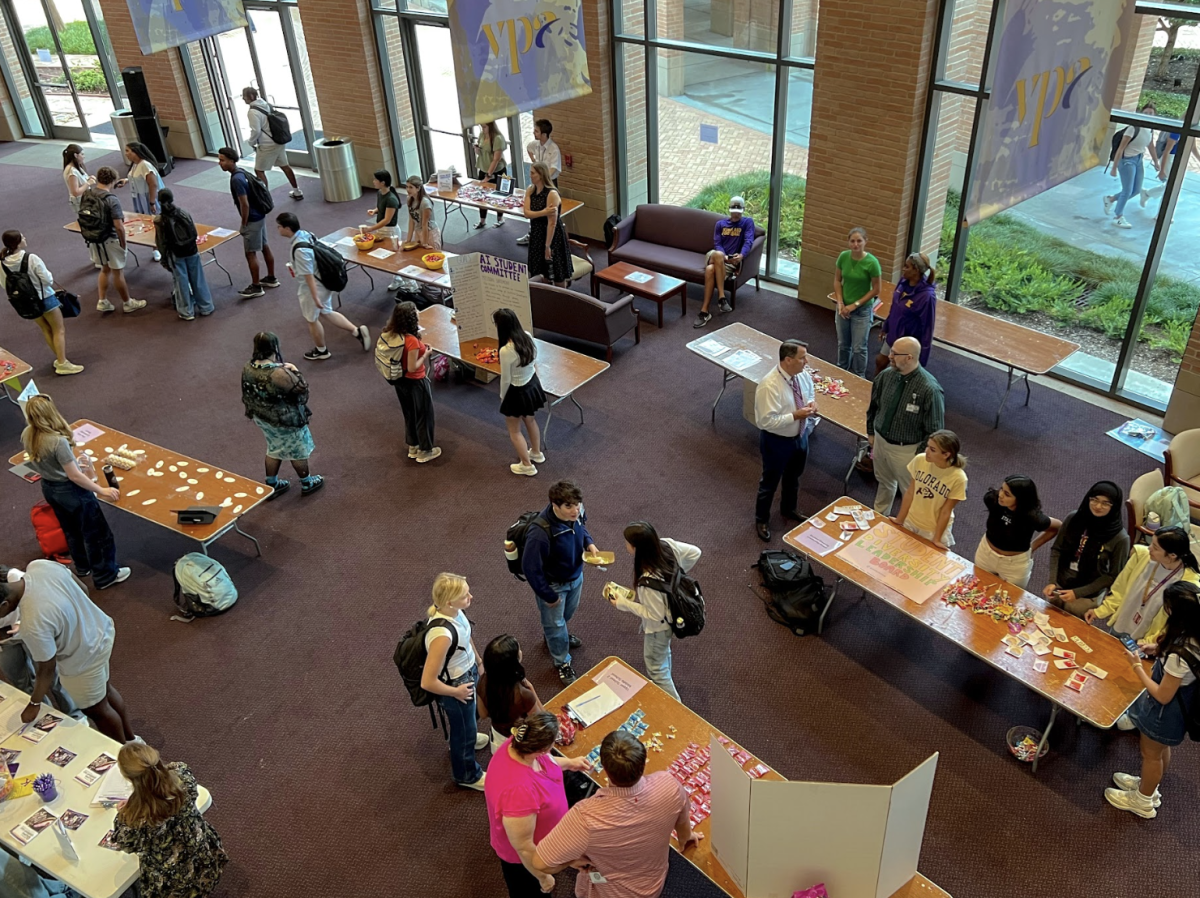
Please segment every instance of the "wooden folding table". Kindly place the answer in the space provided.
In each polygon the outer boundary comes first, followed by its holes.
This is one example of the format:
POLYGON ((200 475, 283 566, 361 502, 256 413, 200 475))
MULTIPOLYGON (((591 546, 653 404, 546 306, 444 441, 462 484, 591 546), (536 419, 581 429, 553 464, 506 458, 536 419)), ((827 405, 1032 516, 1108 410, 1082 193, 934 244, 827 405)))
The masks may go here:
MULTIPOLYGON (((486 195, 495 189, 495 183, 469 179, 449 191, 439 191, 431 188, 436 187, 436 181, 430 182, 426 187, 426 195, 433 199, 441 200, 444 205, 443 227, 447 223, 450 205, 455 205, 465 224, 469 228, 470 224, 463 207, 480 209, 524 219, 523 200, 524 190, 519 189, 513 192, 515 205, 505 205, 486 195)), ((584 205, 581 201, 564 197, 560 193, 561 201, 559 216, 563 218, 584 205)))
MULTIPOLYGON (((360 268, 370 281, 373 290, 375 285, 370 273, 371 269, 394 275, 402 275, 420 282, 446 288, 450 288, 449 266, 444 264, 442 269, 434 270, 426 268, 421 260, 423 256, 434 251, 420 247, 410 250, 402 250, 403 241, 397 237, 388 237, 377 241, 371 250, 364 252, 352 243, 343 242, 360 234, 359 228, 345 227, 321 238, 322 242, 330 245, 342 255, 348 265, 360 268), (393 254, 382 258, 370 254, 380 249, 393 254)), ((448 260, 456 255, 438 249, 448 260)))
MULTIPOLYGON (((135 265, 140 266, 140 262, 136 254, 128 247, 132 245, 147 247, 153 250, 156 246, 154 216, 140 213, 129 213, 124 216, 128 254, 134 259, 135 265)), ((221 265, 216 255, 216 248, 240 235, 239 230, 195 223, 197 234, 203 240, 196 245, 199 252, 210 257, 203 265, 214 264, 225 273, 232 287, 233 281, 230 272, 221 265), (217 230, 232 232, 216 236, 212 233, 217 230)), ((80 233, 80 227, 76 220, 64 225, 65 230, 80 233)))
POLYGON ((10 392, 9 381, 15 382, 18 395, 20 391, 19 377, 31 372, 32 368, 29 364, 8 351, 0 347, 0 386, 3 390, 5 398, 15 405, 19 405, 17 400, 10 392))
MULTIPOLYGON (((816 529, 837 539, 840 525, 826 519, 835 507, 869 508, 845 495, 784 536, 785 543, 835 574, 836 581, 828 603, 820 618, 822 624, 842 582, 850 582, 952 642, 995 669, 1021 683, 1051 703, 1051 715, 1041 737, 1038 753, 1045 747, 1060 708, 1098 728, 1110 729, 1144 689, 1132 671, 1123 645, 1116 638, 1051 605, 1041 598, 978 568, 950 550, 934 547, 951 559, 960 561, 989 591, 1000 587, 1008 592, 1012 605, 1048 614, 1052 625, 1081 640, 1093 651, 1088 653, 1073 641, 1053 643, 1054 647, 1075 652, 1079 669, 1088 662, 1108 673, 1102 680, 1090 675, 1082 692, 1077 692, 1065 685, 1073 670, 1059 670, 1052 663, 1045 674, 1032 670, 1037 657, 1028 647, 1021 658, 1010 656, 1001 640, 1011 634, 1006 622, 943 602, 940 592, 921 604, 840 557, 843 548, 854 541, 858 533, 824 556, 799 540, 806 533, 816 529)), ((885 516, 875 515, 869 526, 901 529, 885 516)), ((908 537, 927 546, 935 545, 906 531, 908 537)), ((1049 653, 1043 659, 1058 660, 1049 653)), ((838 522, 851 520, 843 515, 838 522)))
MULTIPOLYGON (((600 744, 609 733, 616 729, 639 707, 644 711, 649 730, 640 740, 649 743, 652 733, 662 733, 663 751, 648 750, 645 774, 666 771, 679 754, 692 742, 704 749, 713 736, 734 740, 651 682, 647 682, 632 698, 612 713, 586 728, 579 728, 573 744, 557 749, 564 755, 572 758, 585 756, 600 744)), ((715 885, 732 898, 746 898, 712 853, 709 817, 693 828, 704 837, 685 853, 680 851, 677 839, 672 838, 671 847, 691 863, 715 885)), ((545 703, 546 709, 558 714, 571 701, 596 686, 594 678, 614 662, 639 679, 647 679, 622 659, 610 655, 545 703)), ((890 898, 949 898, 948 894, 918 873, 910 882, 893 894, 890 898)), ((764 762, 769 771, 761 778, 781 781, 787 779, 764 762)), ((602 785, 606 783, 602 773, 591 773, 592 778, 602 785)), ((760 762, 756 757, 742 765, 747 769, 760 762)))

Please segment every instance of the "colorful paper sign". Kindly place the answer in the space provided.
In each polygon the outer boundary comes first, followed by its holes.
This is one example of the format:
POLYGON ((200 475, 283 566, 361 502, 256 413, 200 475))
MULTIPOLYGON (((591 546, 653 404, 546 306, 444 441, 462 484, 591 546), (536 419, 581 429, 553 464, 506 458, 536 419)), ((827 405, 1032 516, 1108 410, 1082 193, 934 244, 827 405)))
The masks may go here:
POLYGON ((881 584, 898 592, 917 604, 921 604, 940 592, 967 569, 967 563, 956 557, 928 546, 905 531, 885 523, 873 527, 840 550, 838 557, 869 575, 881 584))

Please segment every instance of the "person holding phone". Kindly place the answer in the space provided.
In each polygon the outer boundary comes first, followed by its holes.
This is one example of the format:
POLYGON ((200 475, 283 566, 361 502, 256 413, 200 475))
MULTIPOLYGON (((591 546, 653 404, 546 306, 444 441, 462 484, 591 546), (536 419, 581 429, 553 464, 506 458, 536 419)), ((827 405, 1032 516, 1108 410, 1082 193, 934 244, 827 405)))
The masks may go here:
POLYGON ((1123 491, 1112 481, 1100 481, 1091 487, 1077 510, 1067 515, 1051 549, 1051 581, 1043 590, 1043 595, 1053 604, 1081 618, 1090 610, 1097 606, 1128 560, 1130 549, 1129 537, 1122 520, 1123 491))
POLYGON ((1141 776, 1118 772, 1113 775, 1114 788, 1105 789, 1105 799, 1113 806, 1147 819, 1154 818, 1163 799, 1159 787, 1170 766, 1172 748, 1182 743, 1187 733, 1187 713, 1196 714, 1197 676, 1200 671, 1200 588, 1194 583, 1174 582, 1163 591, 1163 606, 1167 625, 1154 644, 1156 659, 1151 673, 1147 673, 1140 654, 1130 651, 1127 655, 1133 673, 1145 689, 1131 707, 1127 715, 1140 734, 1141 776))

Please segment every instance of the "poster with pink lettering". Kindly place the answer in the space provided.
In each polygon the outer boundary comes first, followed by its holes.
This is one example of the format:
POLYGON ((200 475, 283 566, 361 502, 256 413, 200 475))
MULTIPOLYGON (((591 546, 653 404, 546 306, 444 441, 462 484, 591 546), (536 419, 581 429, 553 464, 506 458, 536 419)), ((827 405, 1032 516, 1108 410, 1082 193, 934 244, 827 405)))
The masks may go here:
POLYGON ((917 604, 922 604, 942 591, 948 584, 962 575, 969 565, 958 557, 930 547, 903 530, 884 522, 861 535, 839 551, 838 557, 869 575, 883 585, 892 588, 917 604))

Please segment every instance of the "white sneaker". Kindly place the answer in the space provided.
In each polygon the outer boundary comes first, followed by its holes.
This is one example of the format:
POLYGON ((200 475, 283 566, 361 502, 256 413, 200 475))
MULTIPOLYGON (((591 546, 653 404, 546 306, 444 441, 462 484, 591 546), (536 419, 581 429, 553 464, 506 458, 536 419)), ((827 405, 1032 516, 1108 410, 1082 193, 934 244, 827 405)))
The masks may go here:
POLYGON ((129 301, 123 304, 123 312, 128 313, 133 312, 144 308, 148 303, 144 300, 130 299, 129 301))
POLYGON ((360 325, 356 330, 356 337, 362 346, 364 351, 369 351, 371 347, 370 341, 369 328, 365 325, 360 325))
POLYGON ((126 567, 119 568, 115 579, 104 586, 96 587, 99 589, 106 589, 112 586, 123 582, 129 578, 131 574, 131 568, 126 567))
POLYGON ((157 262, 161 261, 161 254, 157 249, 153 251, 152 256, 153 261, 157 262))
POLYGON ((420 450, 418 446, 413 446, 411 445, 407 447, 407 454, 408 458, 413 459, 417 458, 420 450))
POLYGON ((304 195, 303 190, 298 187, 293 189, 289 192, 289 196, 295 199, 301 199, 304 195))
POLYGON ((457 785, 463 788, 470 789, 481 792, 485 791, 486 770, 477 781, 469 784, 465 783, 457 783, 457 785))
POLYGON ((56 359, 54 366, 54 371, 56 375, 72 375, 80 373, 84 370, 84 366, 72 363, 68 360, 60 364, 56 359))
POLYGON ((433 460, 440 456, 443 451, 438 447, 434 447, 428 452, 421 452, 419 451, 415 458, 417 463, 425 463, 433 460))
POLYGON ((1120 716, 1116 722, 1116 728, 1122 731, 1131 731, 1137 728, 1130 718, 1127 711, 1120 716))
POLYGON ((1105 788, 1104 795, 1107 801, 1115 808, 1133 813, 1145 819, 1151 819, 1157 816, 1157 810, 1151 798, 1146 797, 1136 790, 1126 790, 1111 788, 1105 788))
POLYGON ((1115 204, 1115 198, 1107 195, 1103 197, 1104 211, 1105 215, 1111 215, 1115 204))
POLYGON ((388 292, 395 292, 399 290, 403 283, 403 277, 396 275, 387 289, 388 292))
POLYGON ((490 742, 490 737, 486 734, 482 733, 478 733, 475 742, 475 746, 476 750, 481 750, 487 747, 490 742))
POLYGON ((510 465, 510 470, 512 473, 524 476, 535 476, 538 472, 536 467, 532 464, 527 466, 519 463, 514 463, 510 465))
MULTIPOLYGON (((1126 791, 1136 791, 1140 789, 1141 777, 1119 772, 1113 774, 1113 780, 1119 789, 1126 791)), ((1161 795, 1160 791, 1157 787, 1151 799, 1152 804, 1156 808, 1161 805, 1161 795)))
POLYGON ((532 462, 540 464, 545 462, 546 458, 544 452, 533 453, 531 452, 529 456, 532 462))
POLYGON ((104 313, 115 311, 115 308, 112 303, 105 298, 101 298, 98 302, 96 307, 97 311, 104 313))
POLYGON ((1149 190, 1143 188, 1140 192, 1140 200, 1139 200, 1141 208, 1145 208, 1150 197, 1149 190))
POLYGON ((1116 227, 1124 229, 1130 229, 1132 226, 1123 215, 1117 217, 1114 222, 1116 227))

